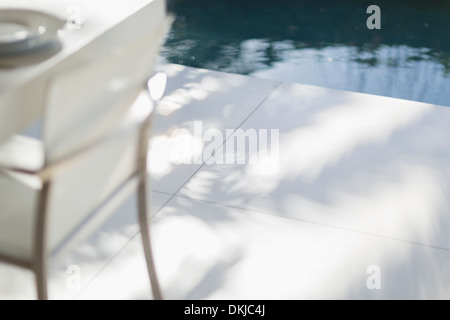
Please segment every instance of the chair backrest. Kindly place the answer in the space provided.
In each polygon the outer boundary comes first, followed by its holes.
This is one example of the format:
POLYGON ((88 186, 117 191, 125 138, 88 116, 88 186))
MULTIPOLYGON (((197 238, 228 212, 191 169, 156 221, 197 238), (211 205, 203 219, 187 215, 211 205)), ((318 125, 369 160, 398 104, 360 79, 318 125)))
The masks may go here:
MULTIPOLYGON (((107 34, 102 35, 100 39, 87 46, 70 58, 51 75, 47 91, 47 108, 44 115, 43 132, 42 136, 45 143, 46 162, 51 163, 65 157, 90 144, 108 133, 127 110, 128 102, 135 97, 152 73, 152 67, 167 27, 167 19, 164 13, 153 10, 151 15, 142 17, 146 19, 135 24, 134 29, 129 30, 129 35, 125 36, 122 31, 120 37, 114 37, 118 33, 113 29, 107 34)), ((127 30, 121 26, 121 30, 127 30)))
POLYGON ((50 165, 70 158, 84 149, 86 156, 69 170, 57 176, 52 183, 49 207, 49 219, 48 250, 52 251, 96 208, 106 199, 137 170, 137 151, 139 139, 139 128, 127 129, 122 135, 110 137, 130 111, 130 104, 138 96, 152 72, 152 67, 169 23, 164 11, 153 12, 134 27, 138 30, 119 42, 107 34, 103 36, 103 40, 80 51, 54 73, 48 85, 48 105, 43 122, 43 137, 45 149, 46 164, 50 165))

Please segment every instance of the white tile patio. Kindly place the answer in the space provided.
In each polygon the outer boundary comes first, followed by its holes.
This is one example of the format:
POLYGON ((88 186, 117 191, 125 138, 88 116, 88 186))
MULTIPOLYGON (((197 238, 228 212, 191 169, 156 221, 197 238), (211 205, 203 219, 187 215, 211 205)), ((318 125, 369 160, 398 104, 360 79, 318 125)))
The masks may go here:
MULTIPOLYGON (((448 298, 450 293, 450 252, 412 244, 291 219, 287 218, 179 197, 175 197, 160 211, 154 222, 155 251, 158 261, 162 285, 167 299, 405 299, 448 298), (381 290, 371 290, 367 289, 368 270, 372 265, 379 266, 381 273, 381 290)), ((145 275, 145 262, 142 256, 139 239, 135 239, 77 298, 84 299, 94 299, 101 297, 112 299, 145 299, 150 297, 145 275)))
POLYGON ((448 234, 450 228, 448 171, 450 160, 450 145, 447 140, 450 135, 450 108, 371 95, 347 92, 296 84, 282 84, 242 126, 242 130, 255 129, 279 129, 279 152, 267 163, 251 165, 205 165, 186 185, 178 194, 192 198, 230 205, 367 233, 448 249, 450 245, 448 234), (269 169, 274 171, 263 175, 269 169))
MULTIPOLYGON (((57 261, 51 263, 49 290, 50 299, 70 299, 75 297, 78 292, 85 284, 89 283, 129 241, 138 232, 136 198, 131 196, 100 229, 78 246, 73 252, 57 261), (80 271, 79 277, 75 269, 70 268, 74 266, 80 271), (75 282, 79 278, 79 284, 75 282)), ((30 271, 19 269, 0 262, 0 299, 35 299, 34 277, 30 271)), ((152 203, 152 211, 156 212, 170 199, 170 195, 155 192, 151 194, 152 203)))
MULTIPOLYGON (((446 140, 450 135, 450 109, 407 101, 296 84, 282 83, 173 65, 160 66, 169 76, 167 95, 159 106, 150 166, 153 176, 153 235, 156 259, 165 296, 170 299, 450 299, 450 294, 450 203, 446 196, 450 190, 450 147, 446 140), (202 164, 201 157, 205 147, 193 131, 194 121, 203 121, 203 130, 218 129, 226 140, 225 129, 279 129, 279 151, 260 165, 242 164, 202 164), (381 290, 369 290, 367 283, 371 266, 379 266, 381 290)), ((140 238, 136 233, 135 208, 131 200, 121 207, 105 226, 79 247, 76 253, 58 264, 52 275, 51 298, 100 299, 151 299, 140 238), (77 289, 69 285, 73 279, 66 271, 68 266, 80 267, 82 281, 77 289)), ((0 264, 0 299, 33 298, 32 276, 0 264)), ((216 156, 223 154, 217 146, 216 156)))
POLYGON ((165 95, 157 111, 158 115, 155 126, 150 165, 153 181, 153 189, 163 192, 174 193, 200 168, 202 162, 201 156, 203 147, 193 134, 194 121, 201 121, 204 131, 213 128, 222 131, 229 128, 237 128, 271 93, 279 83, 274 81, 270 81, 200 69, 188 68, 172 64, 158 67, 159 71, 165 72, 169 78, 165 95), (183 164, 191 158, 193 164, 183 164))

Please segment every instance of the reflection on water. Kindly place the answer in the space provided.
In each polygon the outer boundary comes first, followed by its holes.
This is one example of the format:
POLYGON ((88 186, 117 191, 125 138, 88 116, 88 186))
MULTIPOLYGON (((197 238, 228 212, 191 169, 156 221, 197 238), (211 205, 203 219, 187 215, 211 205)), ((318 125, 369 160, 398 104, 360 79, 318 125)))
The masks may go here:
POLYGON ((282 0, 239 1, 227 0, 204 1, 196 0, 169 0, 169 10, 175 13, 177 18, 161 56, 169 62, 210 69, 257 76, 263 78, 310 84, 333 88, 394 97, 450 106, 450 2, 436 0, 427 2, 410 0, 387 1, 383 0, 376 1, 381 9, 382 30, 368 30, 366 26, 366 9, 372 2, 351 0, 332 1, 282 0))
POLYGON ((375 52, 362 52, 355 47, 341 46, 330 46, 319 50, 312 48, 300 50, 286 50, 282 56, 281 61, 275 63, 269 68, 262 68, 251 73, 256 76, 294 82, 305 83, 338 89, 361 92, 438 104, 450 105, 450 77, 442 71, 442 65, 426 57, 419 60, 411 61, 411 57, 419 57, 427 54, 425 50, 403 46, 379 46, 375 52))

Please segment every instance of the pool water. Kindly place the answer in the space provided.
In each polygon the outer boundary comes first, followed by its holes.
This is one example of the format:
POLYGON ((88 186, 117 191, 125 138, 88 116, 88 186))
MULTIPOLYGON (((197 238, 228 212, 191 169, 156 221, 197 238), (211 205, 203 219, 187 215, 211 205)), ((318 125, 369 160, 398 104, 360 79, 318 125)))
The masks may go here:
POLYGON ((196 67, 255 76, 268 79, 309 84, 332 88, 380 95, 450 106, 450 1, 380 0, 375 1, 355 0, 320 0, 316 1, 300 0, 216 0, 212 1, 194 0, 168 0, 168 10, 177 16, 161 55, 163 61, 196 67), (381 29, 368 30, 365 22, 370 15, 365 12, 370 4, 377 4, 381 10, 381 29))

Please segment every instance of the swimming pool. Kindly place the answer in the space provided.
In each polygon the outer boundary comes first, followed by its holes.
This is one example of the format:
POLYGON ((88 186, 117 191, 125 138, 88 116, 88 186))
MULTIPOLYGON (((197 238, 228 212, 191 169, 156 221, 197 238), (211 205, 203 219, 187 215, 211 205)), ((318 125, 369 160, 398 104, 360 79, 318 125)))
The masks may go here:
POLYGON ((262 78, 309 84, 332 88, 380 95, 450 106, 450 1, 382 0, 378 1, 350 0, 333 1, 283 0, 218 0, 212 1, 190 0, 168 0, 168 9, 177 16, 161 55, 163 61, 196 67, 255 76, 262 78), (370 15, 365 12, 370 4, 377 4, 381 10, 381 30, 368 30, 366 20, 370 15))

